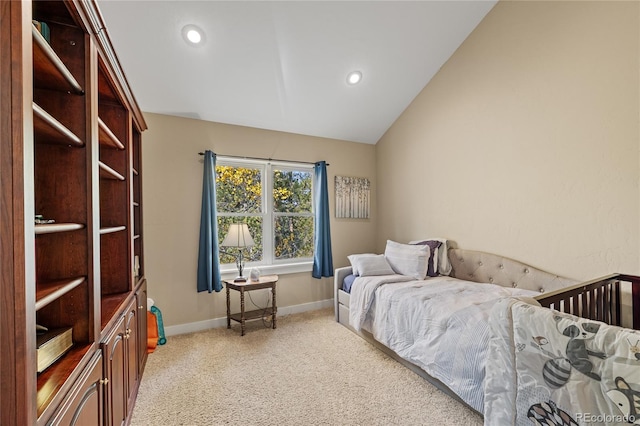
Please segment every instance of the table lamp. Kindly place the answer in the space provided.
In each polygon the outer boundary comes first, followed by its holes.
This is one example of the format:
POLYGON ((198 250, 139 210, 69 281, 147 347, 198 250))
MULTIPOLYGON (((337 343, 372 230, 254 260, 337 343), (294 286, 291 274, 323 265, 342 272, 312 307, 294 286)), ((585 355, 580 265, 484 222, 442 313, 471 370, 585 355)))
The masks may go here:
POLYGON ((230 225, 228 232, 221 245, 224 247, 233 247, 238 248, 238 254, 236 258, 236 264, 239 274, 234 280, 234 282, 245 282, 248 280, 242 275, 244 267, 243 250, 247 247, 253 246, 254 242, 249 231, 247 223, 235 223, 230 225))

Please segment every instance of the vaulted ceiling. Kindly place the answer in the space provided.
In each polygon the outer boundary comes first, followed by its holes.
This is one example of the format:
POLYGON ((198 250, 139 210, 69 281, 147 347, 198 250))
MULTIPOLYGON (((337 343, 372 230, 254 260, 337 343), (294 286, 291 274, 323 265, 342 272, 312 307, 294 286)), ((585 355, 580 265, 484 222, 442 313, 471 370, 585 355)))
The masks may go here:
POLYGON ((308 135, 375 144, 497 2, 493 1, 289 1, 281 2, 149 0, 98 0, 109 34, 132 88, 143 111, 308 135), (204 41, 197 46, 190 45, 183 36, 183 27, 194 24, 204 32, 204 41), (346 78, 350 71, 361 71, 362 81, 351 86, 346 78))

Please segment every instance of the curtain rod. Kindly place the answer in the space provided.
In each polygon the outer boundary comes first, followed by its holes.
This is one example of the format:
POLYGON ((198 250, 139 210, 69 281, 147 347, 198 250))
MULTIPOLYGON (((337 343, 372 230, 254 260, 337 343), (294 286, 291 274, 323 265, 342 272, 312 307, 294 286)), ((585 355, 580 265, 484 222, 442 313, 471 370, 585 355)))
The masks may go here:
MULTIPOLYGON (((280 162, 290 162, 306 164, 316 164, 316 162, 301 161, 283 160, 270 158, 252 157, 243 156, 225 155, 219 155, 223 157, 224 157, 253 160, 273 161, 280 162)), ((197 153, 201 156, 202 156, 206 153, 202 152, 197 153)), ((325 165, 329 166, 330 164, 328 163, 325 165)))

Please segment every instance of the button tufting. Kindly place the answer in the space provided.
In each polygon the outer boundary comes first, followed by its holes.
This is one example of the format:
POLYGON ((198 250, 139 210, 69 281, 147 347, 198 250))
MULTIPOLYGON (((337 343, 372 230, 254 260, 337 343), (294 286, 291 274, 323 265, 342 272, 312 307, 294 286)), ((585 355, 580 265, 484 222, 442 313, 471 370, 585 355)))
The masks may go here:
POLYGON ((524 271, 525 273, 529 273, 529 269, 527 267, 524 271))
POLYGON ((513 288, 516 288, 517 287, 517 283, 513 282, 512 285, 513 288))
POLYGON ((500 269, 504 269, 504 265, 500 264, 499 267, 500 269))
POLYGON ((540 293, 544 293, 545 291, 545 289, 544 288, 540 288, 539 292, 540 290, 540 293))
POLYGON ((469 273, 469 277, 473 278, 474 274, 473 276, 473 273, 469 273))
POLYGON ((463 258, 459 258, 460 263, 464 263, 464 259, 463 258))
POLYGON ((493 283, 493 279, 491 276, 489 279, 490 284, 491 283, 493 283))
POLYGON ((483 263, 481 261, 477 264, 480 266, 483 266, 483 263))

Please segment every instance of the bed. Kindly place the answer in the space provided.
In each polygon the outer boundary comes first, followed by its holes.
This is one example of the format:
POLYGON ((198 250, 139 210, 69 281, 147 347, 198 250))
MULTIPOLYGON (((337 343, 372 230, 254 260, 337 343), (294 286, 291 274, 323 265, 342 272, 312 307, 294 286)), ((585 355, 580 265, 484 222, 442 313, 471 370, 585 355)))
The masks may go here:
POLYGON ((434 273, 419 278, 424 265, 403 275, 385 273, 384 268, 378 274, 353 277, 353 266, 335 270, 335 314, 338 321, 443 390, 484 416, 486 425, 537 424, 640 424, 640 340, 638 308, 640 304, 640 277, 615 274, 585 283, 558 276, 508 258, 483 252, 445 247, 438 259, 427 259, 429 263, 447 274, 434 273), (345 279, 352 282, 350 293, 342 290, 345 279))

